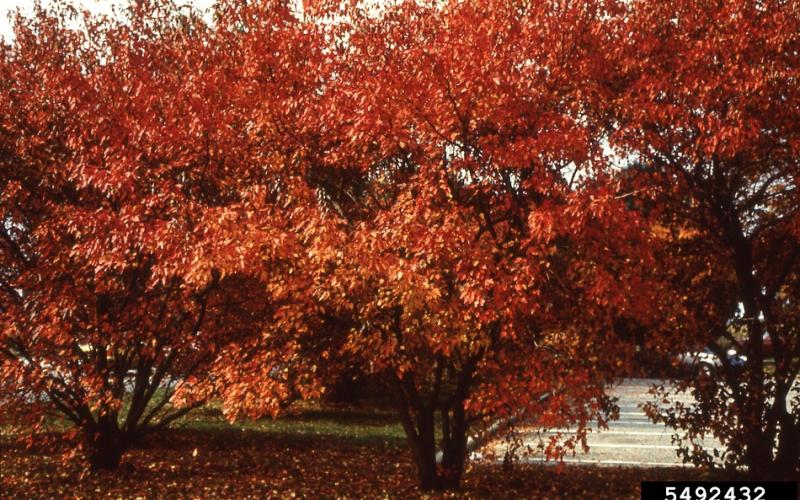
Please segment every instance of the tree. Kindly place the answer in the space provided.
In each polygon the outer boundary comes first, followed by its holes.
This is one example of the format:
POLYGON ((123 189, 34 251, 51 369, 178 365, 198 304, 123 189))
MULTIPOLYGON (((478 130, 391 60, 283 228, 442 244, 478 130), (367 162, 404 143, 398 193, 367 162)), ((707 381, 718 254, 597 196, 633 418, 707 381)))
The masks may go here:
MULTIPOLYGON (((701 434, 711 432, 726 446, 725 462, 731 466, 745 464, 753 476, 793 477, 800 465, 800 400, 791 390, 800 369, 800 336, 798 332, 798 287, 800 276, 800 199, 798 193, 800 138, 799 76, 800 66, 800 20, 795 2, 774 1, 718 2, 699 1, 657 2, 640 1, 626 4, 607 28, 618 39, 606 50, 611 111, 604 117, 614 145, 648 172, 647 183, 658 188, 659 219, 668 233, 662 271, 673 283, 674 294, 693 318, 671 335, 687 337, 696 345, 709 344, 724 364, 711 381, 702 377, 682 381, 677 390, 693 389, 698 405, 665 408, 658 418, 684 430, 691 444, 701 434), (741 373, 727 361, 726 347, 734 347, 748 359, 741 373), (771 345, 774 364, 768 367, 765 340, 771 345)), ((693 458, 704 464, 714 458, 705 450, 698 450, 693 458)))
POLYGON ((631 353, 613 327, 617 318, 649 319, 657 288, 646 287, 649 230, 626 205, 605 165, 601 145, 584 116, 593 99, 592 74, 600 69, 592 59, 604 11, 599 3, 579 2, 566 6, 491 2, 480 5, 454 2, 436 6, 406 2, 377 13, 357 7, 336 19, 331 28, 340 58, 319 116, 325 152, 309 172, 309 181, 332 216, 341 220, 344 241, 319 295, 349 328, 344 354, 390 384, 424 490, 456 488, 463 474, 468 432, 477 422, 519 415, 547 428, 573 423, 578 429, 576 437, 548 442, 546 455, 557 458, 584 441, 586 427, 595 419, 602 426, 611 408, 603 390, 631 353))
POLYGON ((327 270, 337 258, 342 241, 337 221, 319 202, 320 192, 309 182, 321 157, 326 154, 327 129, 336 127, 319 121, 327 84, 333 76, 331 62, 335 55, 327 45, 320 13, 297 11, 295 3, 281 0, 256 2, 233 0, 218 3, 216 26, 224 52, 240 69, 234 95, 247 147, 239 167, 238 180, 245 187, 255 184, 264 191, 264 199, 245 199, 245 212, 264 212, 256 219, 272 233, 254 233, 246 228, 240 244, 262 248, 259 259, 248 260, 245 275, 263 284, 262 295, 250 299, 263 304, 257 334, 230 339, 209 370, 211 376, 202 382, 207 391, 217 391, 223 402, 223 411, 228 419, 276 416, 287 404, 299 398, 320 397, 327 382, 338 377, 342 368, 332 356, 343 341, 344 319, 332 317, 325 297, 320 297, 323 283, 331 277, 327 270))
MULTIPOLYGON (((115 468, 124 452, 144 434, 164 427, 205 401, 216 387, 206 374, 219 363, 218 353, 260 334, 279 307, 265 293, 275 282, 266 263, 288 260, 294 251, 274 202, 270 160, 255 156, 251 124, 255 120, 246 88, 240 84, 252 66, 238 67, 235 55, 243 52, 236 27, 219 21, 212 29, 195 13, 166 2, 135 1, 116 19, 82 15, 67 5, 36 9, 33 18, 16 17, 14 41, 3 47, 1 68, 3 113, 0 129, 2 161, 0 219, 0 354, 0 402, 4 414, 21 414, 31 422, 58 413, 74 426, 92 468, 115 468)), ((217 14, 231 14, 244 3, 230 2, 219 4, 217 14)), ((273 22, 282 11, 273 8, 261 21, 273 22)), ((259 70, 266 72, 281 62, 267 59, 259 70)))

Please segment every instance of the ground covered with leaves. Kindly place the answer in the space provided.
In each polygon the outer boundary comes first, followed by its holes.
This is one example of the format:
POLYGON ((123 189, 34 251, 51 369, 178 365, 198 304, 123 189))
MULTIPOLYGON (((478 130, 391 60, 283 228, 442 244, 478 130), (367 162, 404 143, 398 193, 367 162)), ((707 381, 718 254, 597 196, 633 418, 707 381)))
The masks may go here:
POLYGON ((701 473, 686 469, 647 469, 574 466, 559 468, 549 465, 517 465, 509 471, 493 463, 474 462, 469 465, 461 492, 431 495, 420 492, 416 486, 415 470, 402 437, 402 431, 389 412, 377 409, 305 408, 284 418, 232 425, 225 423, 216 409, 204 409, 171 429, 149 438, 126 456, 119 471, 90 473, 79 463, 64 464, 60 456, 65 450, 27 449, 6 432, 2 437, 1 490, 3 498, 40 498, 44 497, 105 498, 395 498, 445 497, 454 498, 591 498, 601 494, 605 498, 639 498, 639 483, 643 480, 698 479, 701 473))

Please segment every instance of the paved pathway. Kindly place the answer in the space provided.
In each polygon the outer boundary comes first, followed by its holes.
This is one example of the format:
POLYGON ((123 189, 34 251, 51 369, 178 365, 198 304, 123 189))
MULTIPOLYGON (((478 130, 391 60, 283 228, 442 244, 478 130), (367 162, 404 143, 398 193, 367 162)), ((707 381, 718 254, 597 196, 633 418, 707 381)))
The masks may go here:
MULTIPOLYGON (((671 436, 674 431, 661 424, 652 424, 638 405, 651 400, 651 396, 647 392, 652 383, 658 381, 650 379, 628 379, 613 389, 610 394, 619 398, 620 416, 619 420, 609 423, 609 430, 593 430, 587 438, 590 451, 587 455, 578 450, 575 456, 564 457, 566 463, 587 463, 614 466, 632 465, 648 467, 674 467, 683 465, 676 453, 676 446, 671 443, 671 436)), ((535 450, 539 440, 534 429, 522 433, 522 442, 535 450)), ((500 460, 503 456, 507 446, 498 440, 488 445, 500 460)), ((542 454, 533 452, 528 456, 519 457, 521 461, 532 462, 539 462, 543 460, 542 454)), ((718 441, 708 437, 703 443, 707 446, 720 446, 718 441)), ((683 396, 687 402, 692 401, 691 396, 683 396)), ((540 434, 545 438, 555 432, 540 434)), ((562 429, 561 432, 568 433, 570 429, 562 429)))

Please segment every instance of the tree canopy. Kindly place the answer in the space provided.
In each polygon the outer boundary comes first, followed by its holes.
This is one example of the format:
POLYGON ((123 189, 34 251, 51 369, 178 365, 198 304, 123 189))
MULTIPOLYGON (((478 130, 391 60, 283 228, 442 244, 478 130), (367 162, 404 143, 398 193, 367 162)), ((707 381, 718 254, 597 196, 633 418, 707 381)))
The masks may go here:
MULTIPOLYGON (((796 471, 800 454, 800 401, 790 396, 800 368, 797 305, 800 260, 798 68, 800 20, 795 1, 679 2, 584 0, 569 2, 309 2, 221 0, 206 15, 170 2, 137 0, 112 16, 92 16, 62 2, 15 19, 14 38, 0 46, 0 329, 0 407, 32 423, 58 413, 69 421, 92 467, 112 469, 143 434, 160 429, 213 398, 220 400, 227 418, 274 416, 296 397, 319 397, 338 375, 354 368, 390 387, 424 489, 457 488, 467 454, 467 437, 481 424, 519 418, 549 429, 572 425, 575 434, 554 437, 543 449, 551 459, 586 444, 586 432, 615 415, 605 389, 618 377, 630 374, 639 348, 666 356, 708 345, 724 362, 720 373, 682 380, 676 390, 694 389, 697 407, 649 408, 653 417, 685 430, 688 440, 710 430, 726 445, 728 465, 748 464, 751 473, 796 471), (742 372, 724 360, 729 346, 748 357, 742 372), (765 338, 775 361, 768 368, 765 338)), ((708 465, 712 456, 695 447, 691 459, 708 465)))

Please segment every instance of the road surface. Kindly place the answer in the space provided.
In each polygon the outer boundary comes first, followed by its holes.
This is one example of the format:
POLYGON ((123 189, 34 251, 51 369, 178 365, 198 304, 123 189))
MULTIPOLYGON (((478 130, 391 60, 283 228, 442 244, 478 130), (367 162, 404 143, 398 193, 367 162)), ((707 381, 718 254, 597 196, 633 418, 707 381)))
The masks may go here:
MULTIPOLYGON (((609 430, 594 430, 588 435, 589 454, 577 450, 575 457, 569 455, 563 460, 568 463, 583 463, 613 466, 667 467, 680 467, 684 465, 676 453, 676 447, 670 439, 674 431, 661 424, 654 424, 646 416, 640 407, 641 403, 651 401, 651 396, 647 392, 651 385, 659 381, 651 379, 628 379, 610 391, 611 395, 617 397, 620 410, 619 420, 609 423, 609 430)), ((524 446, 536 450, 540 439, 535 430, 522 430, 520 437, 524 446)), ((500 461, 508 448, 506 443, 497 440, 488 444, 484 451, 492 452, 500 461)), ((529 455, 518 454, 518 460, 525 462, 542 462, 544 458, 540 452, 531 451, 529 455)), ((720 447, 720 443, 713 438, 707 438, 703 443, 705 447, 720 447)), ((692 402, 691 396, 683 395, 683 401, 692 402)), ((540 434, 546 438, 556 432, 540 434)), ((570 433, 569 429, 561 429, 561 433, 570 433)))

